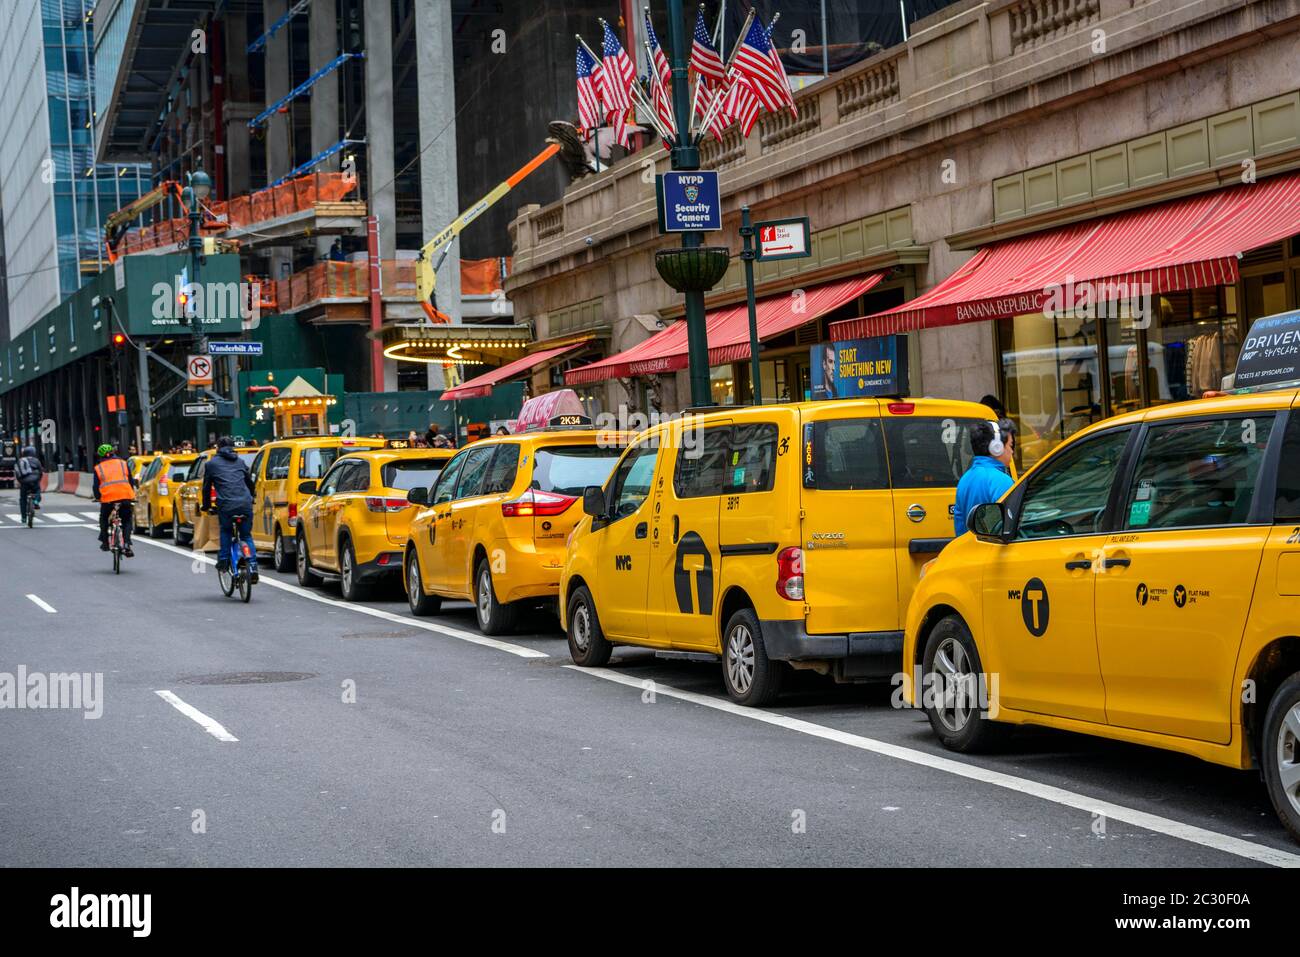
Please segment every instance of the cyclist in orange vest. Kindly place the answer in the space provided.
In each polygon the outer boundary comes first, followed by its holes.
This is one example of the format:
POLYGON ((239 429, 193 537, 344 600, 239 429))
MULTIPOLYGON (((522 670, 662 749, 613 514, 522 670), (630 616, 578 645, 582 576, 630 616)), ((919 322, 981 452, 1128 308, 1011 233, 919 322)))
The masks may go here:
POLYGON ((134 557, 131 545, 131 535, 133 527, 133 510, 136 481, 131 477, 128 464, 109 443, 98 446, 97 452, 102 460, 94 467, 92 495, 95 500, 101 503, 100 516, 100 551, 108 551, 108 531, 109 521, 113 508, 117 506, 122 527, 125 546, 123 553, 124 557, 134 557))

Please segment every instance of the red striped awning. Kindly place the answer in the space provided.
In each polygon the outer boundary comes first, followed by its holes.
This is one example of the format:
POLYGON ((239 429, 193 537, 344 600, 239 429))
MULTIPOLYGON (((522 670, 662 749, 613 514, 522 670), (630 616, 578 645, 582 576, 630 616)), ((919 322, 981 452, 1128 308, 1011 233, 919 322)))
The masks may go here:
POLYGON ((580 341, 528 354, 524 356, 444 391, 440 398, 447 401, 489 396, 493 387, 520 375, 531 371, 551 360, 588 344, 591 339, 584 339, 580 341))
MULTIPOLYGON (((826 284, 804 291, 802 298, 787 291, 756 302, 756 321, 760 340, 773 338, 814 320, 857 298, 882 281, 879 273, 863 277, 826 284)), ((621 353, 565 373, 566 384, 577 385, 615 378, 624 378, 677 371, 689 366, 686 322, 678 321, 649 339, 621 353)), ((748 311, 744 303, 710 312, 706 317, 710 367, 745 360, 750 357, 748 311)))
POLYGON ((1237 282, 1239 254, 1300 233, 1300 175, 1295 173, 1120 213, 983 247, 952 275, 918 297, 883 313, 833 324, 830 333, 835 340, 872 337, 1051 310, 1062 311, 1082 302, 1079 296, 1090 295, 1098 302, 1237 282))

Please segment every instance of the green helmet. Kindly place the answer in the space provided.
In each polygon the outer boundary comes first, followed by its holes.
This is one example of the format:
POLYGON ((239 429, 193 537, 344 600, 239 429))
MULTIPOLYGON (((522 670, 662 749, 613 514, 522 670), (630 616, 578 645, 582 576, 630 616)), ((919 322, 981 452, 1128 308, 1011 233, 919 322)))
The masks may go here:
POLYGON ((113 445, 105 443, 97 447, 97 455, 102 458, 108 456, 113 450, 113 445))

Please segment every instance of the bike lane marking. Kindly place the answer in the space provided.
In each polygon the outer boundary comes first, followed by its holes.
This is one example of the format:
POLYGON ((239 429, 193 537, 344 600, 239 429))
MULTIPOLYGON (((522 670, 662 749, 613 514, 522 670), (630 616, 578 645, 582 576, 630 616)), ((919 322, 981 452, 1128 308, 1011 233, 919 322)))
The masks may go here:
POLYGON ((56 609, 34 594, 28 593, 26 597, 44 611, 51 614, 57 613, 56 609))
POLYGON ((219 740, 225 742, 238 742, 238 738, 231 734, 227 729, 214 719, 185 702, 169 690, 158 690, 154 693, 168 703, 178 711, 198 724, 208 733, 219 740))

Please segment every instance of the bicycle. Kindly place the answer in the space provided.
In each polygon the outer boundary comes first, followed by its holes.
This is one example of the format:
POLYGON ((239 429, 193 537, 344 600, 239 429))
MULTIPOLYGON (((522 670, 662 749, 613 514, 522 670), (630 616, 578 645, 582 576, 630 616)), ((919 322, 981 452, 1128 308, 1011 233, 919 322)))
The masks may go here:
POLYGON ((238 588, 242 602, 247 603, 251 600, 252 586, 250 565, 251 551, 248 543, 242 540, 239 533, 241 524, 248 518, 243 515, 235 515, 232 519, 232 534, 229 552, 225 557, 228 564, 226 569, 218 568, 218 580, 225 597, 231 597, 238 588))
POLYGON ((108 544, 113 557, 114 574, 120 574, 121 560, 126 547, 123 528, 119 512, 120 503, 115 503, 110 514, 108 533, 108 544))
POLYGON ((34 512, 40 509, 41 496, 39 486, 28 494, 24 491, 20 491, 20 503, 25 503, 25 515, 21 517, 28 528, 34 527, 34 512))

